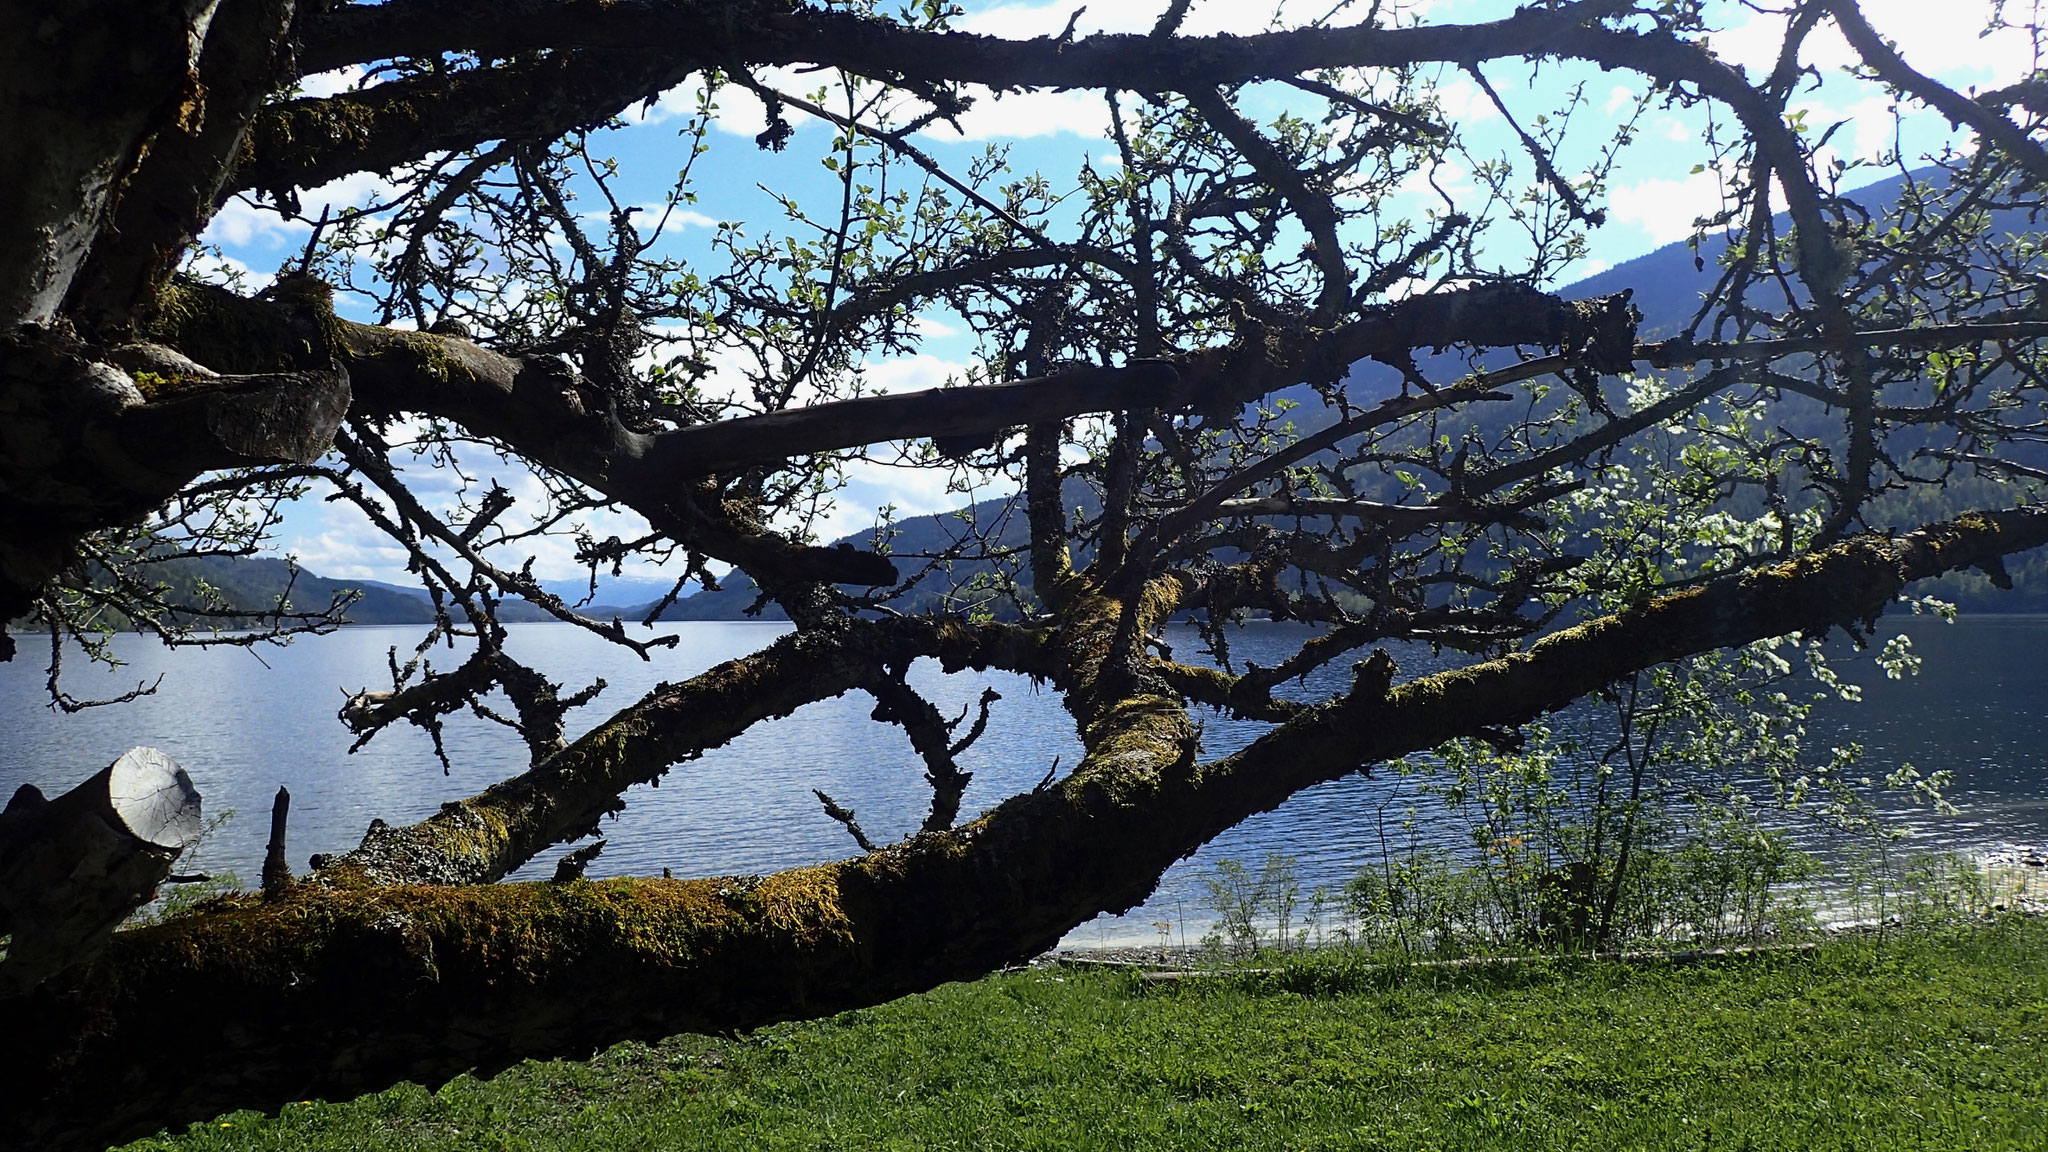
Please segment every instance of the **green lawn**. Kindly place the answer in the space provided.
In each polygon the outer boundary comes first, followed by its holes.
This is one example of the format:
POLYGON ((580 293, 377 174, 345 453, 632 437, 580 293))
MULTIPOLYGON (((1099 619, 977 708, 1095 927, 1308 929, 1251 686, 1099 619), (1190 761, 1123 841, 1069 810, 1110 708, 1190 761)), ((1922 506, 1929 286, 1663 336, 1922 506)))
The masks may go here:
POLYGON ((1888 941, 1836 940, 1820 950, 1681 967, 1548 962, 1492 970, 1370 969, 1329 954, 1303 959, 1280 976, 1144 985, 1121 973, 1040 972, 1000 976, 824 1021, 775 1027, 739 1040, 685 1036, 657 1046, 623 1045, 588 1063, 525 1064, 485 1084, 465 1078, 433 1093, 409 1086, 341 1105, 293 1105, 274 1119, 240 1113, 133 1149, 628 1149, 641 1148, 1446 1149, 2048 1149, 2048 923, 2013 921, 1888 941))

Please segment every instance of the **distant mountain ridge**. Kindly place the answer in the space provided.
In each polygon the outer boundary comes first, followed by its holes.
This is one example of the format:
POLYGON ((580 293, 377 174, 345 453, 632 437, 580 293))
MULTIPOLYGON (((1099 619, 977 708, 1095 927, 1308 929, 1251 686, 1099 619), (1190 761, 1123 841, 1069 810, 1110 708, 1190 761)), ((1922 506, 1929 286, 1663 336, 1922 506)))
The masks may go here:
POLYGON ((199 585, 214 589, 231 610, 243 610, 253 615, 274 610, 282 597, 288 611, 310 612, 323 610, 340 597, 354 597, 343 612, 349 622, 367 624, 405 624, 431 621, 431 607, 424 593, 371 582, 323 577, 280 558, 208 556, 171 559, 145 569, 170 587, 174 599, 197 606, 206 602, 199 585))
MULTIPOLYGON (((324 577, 286 559, 269 557, 193 556, 161 560, 140 570, 141 578, 163 584, 168 602, 194 608, 221 607, 229 616, 217 617, 178 613, 180 621, 235 629, 260 628, 283 600, 287 612, 321 612, 341 598, 349 598, 340 616, 345 624, 380 625, 424 625, 435 620, 431 601, 424 589, 365 579, 324 577)), ((635 609, 603 604, 575 607, 588 590, 587 582, 548 582, 546 586, 581 614, 603 621, 618 617, 636 621, 635 609)), ((511 599, 500 604, 500 620, 506 623, 555 622, 555 617, 525 600, 511 599)), ((633 582, 620 590, 645 594, 645 582, 633 582)), ((119 629, 130 622, 123 618, 108 621, 119 629)), ((8 622, 10 628, 27 626, 25 621, 8 622)))

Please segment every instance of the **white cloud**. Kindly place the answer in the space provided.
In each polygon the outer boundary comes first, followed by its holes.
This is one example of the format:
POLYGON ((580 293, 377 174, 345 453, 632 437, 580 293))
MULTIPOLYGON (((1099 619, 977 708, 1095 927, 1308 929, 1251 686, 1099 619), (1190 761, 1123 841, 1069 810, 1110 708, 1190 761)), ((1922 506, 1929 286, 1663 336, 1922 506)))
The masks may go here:
POLYGON ((212 219, 201 239, 206 242, 239 247, 249 246, 261 236, 266 247, 274 247, 294 231, 303 231, 303 226, 286 220, 273 211, 255 205, 238 197, 228 201, 212 219))
MULTIPOLYGON (((720 90, 717 96, 718 109, 714 116, 714 124, 717 130, 726 134, 754 138, 766 130, 768 123, 765 104, 751 91, 729 86, 720 90)), ((804 113, 784 110, 784 119, 793 127, 809 119, 804 113)))
POLYGON ((1617 221, 1636 224, 1659 246, 1685 238, 1691 234, 1694 218, 1716 214, 1722 207, 1721 183, 1716 174, 1709 170, 1678 179, 1654 178, 1615 187, 1609 195, 1608 212, 1617 221))
POLYGON ((957 383, 966 379, 970 370, 969 365, 925 354, 872 362, 866 366, 865 377, 871 389, 892 394, 943 387, 950 381, 957 383))
POLYGON ((311 536, 301 536, 282 541, 282 551, 295 558, 303 568, 319 576, 343 579, 367 579, 398 583, 408 580, 405 550, 363 522, 352 529, 336 527, 311 536))
POLYGON ((944 339, 962 334, 963 328, 926 315, 921 315, 913 319, 912 326, 919 336, 928 339, 944 339))
MULTIPOLYGON (((628 210, 634 213, 634 227, 644 230, 652 227, 666 216, 667 226, 677 228, 715 228, 719 222, 712 217, 694 210, 680 207, 667 208, 657 202, 629 206, 628 210)), ((609 209, 578 213, 576 219, 595 225, 608 233, 611 225, 611 214, 609 209)), ((560 248, 567 245, 566 236, 551 230, 551 242, 560 248)))
MULTIPOLYGON (((229 201, 212 219, 200 240, 239 248, 254 245, 269 249, 302 242, 312 229, 304 220, 289 220, 271 208, 259 206, 239 196, 229 201)), ((377 173, 359 172, 299 193, 302 216, 317 219, 324 208, 331 211, 360 207, 392 196, 396 187, 377 173)))
POLYGON ((362 66, 352 65, 343 68, 306 77, 300 80, 298 85, 302 95, 311 98, 325 98, 354 89, 359 85, 366 73, 362 66))
MULTIPOLYGON (((1875 31, 1896 43, 1903 57, 1915 69, 1952 84, 1979 86, 2011 83, 2029 74, 2034 66, 2033 45, 2024 30, 2007 29, 1983 36, 1992 5, 1986 0, 1961 0, 1932 7, 1926 0, 1861 0, 1861 10, 1875 31)), ((1753 78, 1774 68, 1787 22, 1781 15, 1753 12, 1741 23, 1710 38, 1713 49, 1725 61, 1743 66, 1753 78)), ((1822 23, 1802 42, 1801 62, 1827 72, 1850 66, 1861 60, 1831 21, 1822 23)))
MULTIPOLYGON (((1786 22, 1782 17, 1764 14, 1751 14, 1747 20, 1711 35, 1708 39, 1709 47, 1722 61, 1742 68, 1753 78, 1769 72, 1774 66, 1781 48, 1786 22)), ((1814 42, 1810 34, 1808 44, 1814 42)))
POLYGON ((983 141, 997 139, 1018 139, 1068 134, 1089 139, 1104 139, 1110 134, 1107 104, 1100 94, 1092 91, 1030 91, 998 95, 978 86, 969 90, 976 99, 968 111, 958 118, 959 132, 946 122, 936 122, 919 133, 941 140, 983 141))
POLYGON ((325 206, 340 209, 347 207, 361 207, 372 201, 387 199, 397 192, 397 185, 374 172, 351 172, 347 175, 299 194, 299 204, 307 216, 316 217, 325 206))
MULTIPOLYGON (((1849 142, 1857 158, 1873 160, 1893 151, 1899 143, 1902 126, 1893 110, 1897 103, 1888 96, 1881 95, 1868 98, 1844 110, 1843 114, 1850 122, 1851 136, 1849 142)), ((1916 118, 1910 110, 1900 106, 1909 119, 1916 118)), ((1919 115, 1923 118, 1934 114, 1924 112, 1919 115)))
POLYGON ((1443 118, 1449 122, 1464 127, 1480 124, 1500 116, 1499 110, 1478 86, 1467 79, 1460 78, 1449 83, 1437 86, 1434 93, 1441 108, 1443 118))

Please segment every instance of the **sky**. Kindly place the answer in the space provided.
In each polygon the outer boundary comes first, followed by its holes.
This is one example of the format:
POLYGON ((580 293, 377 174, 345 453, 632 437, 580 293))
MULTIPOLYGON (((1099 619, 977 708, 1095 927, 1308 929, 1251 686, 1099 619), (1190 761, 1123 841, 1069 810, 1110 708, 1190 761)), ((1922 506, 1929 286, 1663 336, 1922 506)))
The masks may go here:
MULTIPOLYGON (((1718 209, 1719 174, 1701 165, 1707 112, 1652 106, 1641 112, 1634 144, 1623 152, 1605 202, 1610 222, 1589 237, 1588 257, 1559 278, 1574 281, 1691 234, 1694 218, 1718 209)), ((673 220, 672 250, 693 260, 712 260, 709 242, 719 221, 739 222, 753 235, 782 228, 782 214, 761 187, 836 198, 836 181, 820 164, 827 126, 792 112, 797 134, 782 153, 764 152, 752 140, 766 123, 759 103, 742 90, 726 89, 695 186, 699 199, 673 220)), ((1093 92, 1028 92, 981 98, 955 129, 941 124, 919 134, 919 145, 956 171, 992 142, 1008 146, 1013 170, 1069 178, 1083 160, 1114 162, 1104 99, 1093 92)), ((1959 87, 1990 88, 2021 79, 2036 67, 2033 45, 2023 32, 1979 35, 1995 0, 1864 0, 1865 16, 1920 70, 1959 87)), ((1908 158, 1964 139, 1932 112, 1913 111, 1897 126, 1882 88, 1845 75, 1854 55, 1830 25, 1810 36, 1802 58, 1825 78, 1796 102, 1814 132, 1841 123, 1828 145, 1842 160, 1872 160, 1901 140, 1908 158)), ((1484 66, 1486 78, 1520 118, 1557 106, 1571 86, 1584 84, 1578 144, 1560 155, 1560 169, 1581 172, 1614 123, 1633 112, 1647 85, 1626 73, 1542 68, 1504 60, 1484 66)), ((320 575, 405 582, 404 556, 347 504, 311 500, 289 511, 274 545, 320 575)), ((632 113, 630 124, 599 141, 619 161, 624 196, 658 204, 687 154, 680 132, 697 102, 697 89, 687 85, 632 113)), ((966 500, 944 472, 859 463, 832 514, 816 527, 824 541, 866 529, 884 504, 908 516, 958 507, 966 500)), ((219 251, 202 262, 246 274, 245 286, 258 287, 305 247, 309 226, 238 200, 218 214, 203 239, 219 251)), ((869 383, 891 392, 937 387, 973 368, 973 338, 958 317, 934 312, 922 318, 923 342, 916 354, 871 361, 869 383)), ((1503 152, 1528 167, 1509 126, 1469 78, 1447 67, 1438 78, 1440 101, 1475 153, 1503 152)), ((1720 57, 1758 74, 1774 63, 1784 18, 1732 3, 1721 7, 1728 29, 1711 40, 1720 57)), ((1017 38, 1059 34, 1077 5, 1075 0, 1052 3, 966 3, 965 30, 1017 38)), ((1273 3, 1197 0, 1183 28, 1189 34, 1258 32, 1277 17, 1273 3)), ((1076 19, 1076 34, 1149 31, 1166 0, 1096 0, 1076 19)), ((357 174, 302 196, 306 214, 371 202, 390 186, 375 174, 357 174)), ((1496 19, 1514 10, 1511 0, 1430 0, 1406 5, 1411 16, 1436 22, 1496 19)), ((535 573, 557 581, 581 578, 571 540, 551 536, 533 546, 535 573)), ((500 478, 517 498, 514 511, 542 507, 539 481, 482 457, 464 460, 474 474, 500 478)), ((1244 108, 1258 120, 1319 100, 1275 84, 1249 92, 1244 108)), ((423 467, 406 474, 431 506, 447 506, 455 478, 423 467)), ((645 530, 636 517, 626 513, 585 518, 597 538, 645 530)), ((1472 172, 1451 162, 1429 176, 1453 191, 1473 186, 1472 172)), ((306 92, 319 95, 354 85, 360 72, 310 79, 306 92)), ((761 79, 794 90, 816 85, 818 78, 768 70, 761 79)), ((1276 13, 1281 25, 1313 6, 1289 0, 1276 13)), ((2007 18, 2019 20, 2032 10, 2026 0, 2007 0, 2007 18)), ((1419 180, 1407 208, 1436 202, 1419 180)), ((1874 172, 1844 179, 1846 187, 1883 178, 1874 172)))

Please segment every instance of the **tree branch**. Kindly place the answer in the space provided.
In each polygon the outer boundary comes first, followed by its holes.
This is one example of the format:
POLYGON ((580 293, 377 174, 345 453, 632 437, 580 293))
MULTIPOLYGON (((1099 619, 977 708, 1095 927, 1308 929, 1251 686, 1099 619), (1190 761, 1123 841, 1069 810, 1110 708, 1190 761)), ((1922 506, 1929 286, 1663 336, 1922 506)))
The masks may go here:
POLYGON ((2007 116, 1961 94, 1912 68, 1868 23, 1855 0, 1826 0, 1826 6, 1843 34, 1864 61, 1886 84, 1919 100, 1941 113, 1953 125, 1968 125, 2024 169, 2037 185, 2048 184, 2048 152, 2025 135, 2007 116))
POLYGON ((296 189, 318 186, 359 171, 388 171, 436 152, 458 152, 492 141, 543 142, 604 123, 636 101, 652 99, 714 61, 693 49, 667 56, 617 52, 559 52, 523 62, 395 81, 328 97, 287 100, 264 108, 252 120, 243 158, 217 199, 239 191, 256 191, 293 204, 296 189))
POLYGON ((1184 93, 1189 104, 1236 149, 1265 182, 1284 196, 1309 234, 1314 246, 1313 259, 1322 272, 1322 285, 1312 323, 1324 327, 1341 316, 1349 304, 1351 278, 1338 234, 1339 216, 1329 196, 1311 189, 1296 165, 1275 146, 1217 90, 1203 87, 1184 93))
MULTIPOLYGON (((87 536, 156 509, 204 471, 257 464, 310 462, 322 455, 351 399, 347 374, 330 367, 266 372, 245 376, 200 375, 154 380, 147 396, 132 377, 59 333, 25 328, 0 336, 0 405, 8 414, 0 424, 0 522, 9 526, 0 536, 0 621, 20 618, 87 536)), ((12 644, 0 635, 0 659, 11 653, 12 644)))
POLYGON ((805 632, 789 634, 758 653, 720 665, 681 684, 664 685, 529 770, 405 829, 375 826, 356 850, 317 862, 311 882, 339 886, 367 884, 480 884, 499 879, 553 844, 591 832, 629 787, 657 779, 672 766, 725 743, 756 724, 870 683, 881 666, 936 655, 948 668, 997 666, 1042 675, 1052 670, 1034 633, 1003 625, 976 625, 940 618, 912 618, 871 623, 850 621, 838 634, 805 632))
MULTIPOLYGON (((879 1002, 1035 954, 1096 913, 1135 906, 1187 850, 1305 787, 1380 760, 1557 709, 1619 675, 1705 650, 1872 617, 1909 581, 2048 543, 2048 511, 1974 514, 1896 538, 1862 536, 1789 564, 1733 576, 1547 637, 1529 651, 1391 688, 1366 675, 1351 695, 1303 714, 1234 755, 1197 768, 1193 724, 1167 697, 1076 692, 1106 705, 1079 711, 1087 757, 1071 777, 1018 796, 957 831, 917 837, 854 860, 757 878, 354 890, 298 884, 282 901, 244 900, 117 938, 88 978, 68 975, 9 1005, 11 1042, 0 1049, 0 1072, 13 1089, 1 1114, 20 1141, 51 1149, 97 1146, 234 1107, 266 1108, 309 1095, 347 1096, 407 1078, 432 1085, 465 1070, 487 1075, 520 1058, 584 1052, 599 1044, 692 1031, 723 1031, 879 1002), (237 1028, 207 1027, 221 1003, 238 1005, 237 1028), (176 1074, 193 1067, 237 1069, 232 1078, 176 1074), (103 1084, 119 1073, 130 1088, 109 1100, 103 1084), (71 1054, 60 1068, 41 1059, 55 1050, 71 1054)), ((1121 608, 1088 600, 1070 620, 1065 667, 1086 679, 1121 608)))
MULTIPOLYGON (((938 832, 950 829, 957 819, 960 801, 973 775, 958 768, 951 740, 951 729, 935 706, 914 690, 890 669, 863 686, 878 702, 870 717, 878 722, 894 723, 903 729, 926 766, 925 777, 933 792, 930 810, 921 831, 938 832)), ((985 725, 987 705, 984 701, 982 719, 985 725)))
POLYGON ((104 330, 127 328, 137 311, 147 308, 214 211, 254 115, 279 82, 290 55, 285 34, 295 14, 296 0, 224 0, 210 18, 191 83, 196 108, 157 132, 122 189, 109 227, 102 231, 65 302, 66 313, 104 330))
POLYGON ((398 0, 388 4, 337 6, 306 25, 300 59, 308 73, 403 56, 424 57, 464 49, 500 58, 534 50, 587 49, 728 60, 748 65, 825 63, 867 76, 978 83, 999 89, 1030 87, 1095 88, 1172 92, 1340 67, 1387 68, 1421 63, 1542 54, 1562 31, 1626 10, 1630 0, 1586 0, 1545 9, 1527 7, 1500 21, 1451 26, 1310 28, 1245 36, 1175 37, 1100 35, 1077 41, 1043 37, 1019 42, 969 33, 912 31, 888 20, 798 6, 779 0, 732 3, 617 0, 597 12, 568 0, 398 0))

